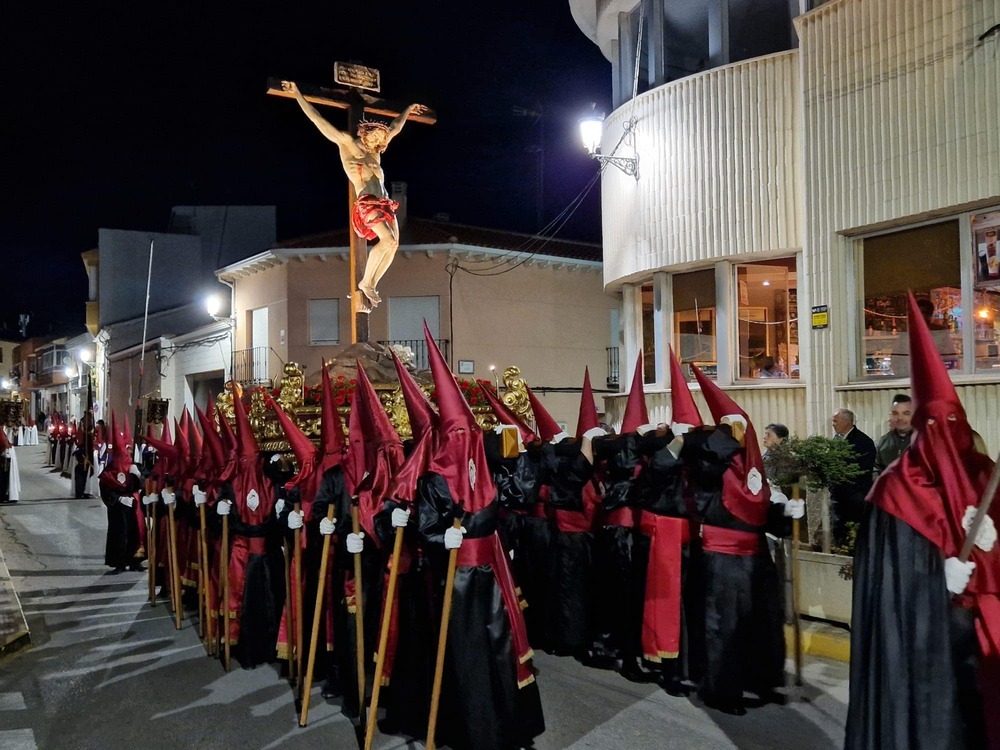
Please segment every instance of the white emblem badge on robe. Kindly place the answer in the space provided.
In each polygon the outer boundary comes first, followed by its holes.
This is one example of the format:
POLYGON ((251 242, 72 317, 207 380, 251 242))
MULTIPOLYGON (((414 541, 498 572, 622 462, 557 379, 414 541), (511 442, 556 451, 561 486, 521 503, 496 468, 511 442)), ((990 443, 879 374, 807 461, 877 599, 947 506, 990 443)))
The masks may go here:
POLYGON ((255 489, 251 489, 247 496, 246 500, 247 504, 251 511, 256 511, 259 505, 259 495, 255 489))
POLYGON ((753 495, 758 495, 762 488, 762 476, 759 470, 755 466, 747 473, 747 486, 753 495))
POLYGON ((124 485, 126 481, 126 477, 125 473, 121 472, 120 471, 117 475, 117 481, 120 485, 124 485))
POLYGON ((475 488, 477 472, 477 470, 474 462, 471 458, 469 461, 469 472, 470 486, 473 490, 475 488))

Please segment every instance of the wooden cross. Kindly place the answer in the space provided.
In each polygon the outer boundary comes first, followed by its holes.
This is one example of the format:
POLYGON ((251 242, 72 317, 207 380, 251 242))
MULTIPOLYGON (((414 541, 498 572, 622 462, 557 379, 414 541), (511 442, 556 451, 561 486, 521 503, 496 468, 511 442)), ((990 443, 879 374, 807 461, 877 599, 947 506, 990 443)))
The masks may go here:
MULTIPOLYGON (((354 87, 322 87, 297 83, 299 89, 306 100, 316 105, 328 106, 346 110, 348 115, 348 124, 345 132, 355 136, 359 124, 367 113, 394 119, 405 109, 406 105, 376 96, 354 87)), ((369 315, 361 309, 365 302, 364 296, 357 288, 362 278, 367 260, 367 241, 352 230, 351 217, 356 196, 353 186, 349 185, 348 230, 350 242, 351 308, 351 329, 352 343, 369 343, 369 315)), ((269 78, 267 94, 294 99, 293 94, 283 89, 282 79, 269 78)), ((432 125, 437 121, 435 111, 425 108, 420 114, 410 114, 407 120, 432 125)))

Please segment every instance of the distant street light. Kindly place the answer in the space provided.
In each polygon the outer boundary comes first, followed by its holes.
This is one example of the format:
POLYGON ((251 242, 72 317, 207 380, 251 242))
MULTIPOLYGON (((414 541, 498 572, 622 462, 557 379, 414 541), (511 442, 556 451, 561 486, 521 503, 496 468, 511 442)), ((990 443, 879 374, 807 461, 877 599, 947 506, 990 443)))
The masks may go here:
POLYGON ((210 295, 206 300, 206 310, 211 317, 217 317, 219 312, 221 309, 221 300, 219 295, 210 295))
MULTIPOLYGON (((579 119, 581 140, 591 157, 599 161, 602 165, 606 163, 612 164, 626 174, 632 176, 638 181, 638 156, 632 157, 625 157, 613 155, 604 155, 600 153, 600 147, 603 131, 603 124, 605 117, 603 113, 598 114, 596 110, 592 113, 579 119)), ((634 146, 634 129, 637 121, 634 117, 624 123, 623 128, 625 132, 621 142, 627 141, 634 146)))
POLYGON ((64 368, 64 373, 66 377, 71 379, 77 377, 78 373, 72 366, 68 366, 64 368))
POLYGON ((93 352, 87 348, 81 348, 79 355, 80 360, 86 363, 88 363, 92 360, 93 356, 93 352))

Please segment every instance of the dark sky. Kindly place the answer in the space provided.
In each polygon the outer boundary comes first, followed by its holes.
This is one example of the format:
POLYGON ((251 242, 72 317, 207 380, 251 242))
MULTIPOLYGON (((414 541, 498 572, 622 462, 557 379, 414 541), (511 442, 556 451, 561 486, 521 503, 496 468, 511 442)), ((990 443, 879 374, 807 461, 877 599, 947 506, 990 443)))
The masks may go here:
MULTIPOLYGON (((453 221, 528 232, 536 230, 535 145, 544 143, 544 221, 549 221, 583 189, 598 167, 580 148, 576 122, 593 101, 610 112, 610 65, 573 23, 566 0, 515 0, 484 4, 448 0, 269 3, 171 2, 97 2, 86 3, 14 3, 5 8, 5 64, 8 101, 2 121, 6 197, 0 217, 0 249, 5 267, 0 325, 15 323, 19 312, 32 313, 31 334, 44 334, 50 325, 82 331, 86 283, 80 253, 96 246, 100 227, 164 231, 173 205, 276 204, 279 240, 346 224, 346 183, 333 145, 324 140, 292 101, 264 95, 267 77, 276 76, 321 85, 331 85, 334 61, 355 61, 381 69, 383 97, 424 103, 436 109, 440 120, 433 127, 410 122, 383 158, 387 179, 409 182, 409 214, 426 217, 446 211, 453 221), (516 107, 543 112, 542 121, 513 114, 516 107)), ((599 192, 596 188, 561 232, 562 237, 597 241, 600 235, 599 192)), ((327 113, 335 126, 347 127, 343 112, 327 113)))

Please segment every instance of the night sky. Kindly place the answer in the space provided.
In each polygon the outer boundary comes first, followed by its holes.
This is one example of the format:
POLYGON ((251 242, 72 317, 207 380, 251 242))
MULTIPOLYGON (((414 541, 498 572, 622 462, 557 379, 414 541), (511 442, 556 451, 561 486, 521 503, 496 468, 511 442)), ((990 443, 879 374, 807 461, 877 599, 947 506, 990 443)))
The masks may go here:
MULTIPOLYGON (((173 205, 277 205, 279 240, 346 225, 346 185, 335 148, 318 133, 292 100, 264 95, 269 75, 331 86, 334 61, 356 61, 382 72, 382 97, 427 104, 438 111, 437 125, 408 124, 383 158, 387 180, 409 183, 409 214, 426 217, 445 211, 454 222, 530 232, 537 230, 536 172, 538 143, 544 146, 543 222, 551 220, 584 188, 598 167, 580 147, 576 120, 596 101, 599 111, 611 111, 611 66, 575 25, 565 0, 516 0, 484 4, 446 0, 327 3, 103 2, 56 4, 14 3, 5 8, 5 50, 8 102, 2 122, 6 192, 0 228, 0 248, 5 265, 0 324, 14 327, 19 313, 32 313, 29 335, 82 332, 87 285, 80 253, 96 246, 99 227, 164 231, 173 205), (515 114, 516 108, 543 113, 541 119, 515 114)), ((597 242, 600 236, 599 190, 595 189, 558 236, 597 242)), ((337 127, 347 127, 343 111, 325 112, 337 127)))

